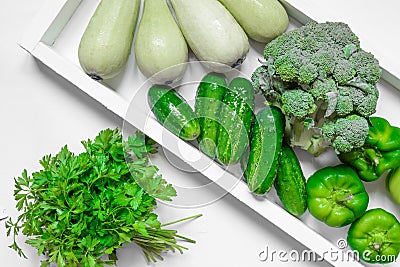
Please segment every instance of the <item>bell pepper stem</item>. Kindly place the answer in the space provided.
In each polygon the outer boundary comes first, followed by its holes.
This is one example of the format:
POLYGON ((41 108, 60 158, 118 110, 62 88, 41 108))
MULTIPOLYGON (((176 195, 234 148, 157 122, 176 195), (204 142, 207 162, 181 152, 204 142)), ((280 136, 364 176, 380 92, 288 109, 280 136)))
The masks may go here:
POLYGON ((345 197, 336 199, 336 202, 341 202, 339 203, 344 202, 350 200, 351 200, 355 197, 354 196, 353 194, 350 194, 345 197))
POLYGON ((373 165, 378 165, 380 161, 380 159, 377 154, 375 150, 370 148, 365 150, 366 156, 375 164, 373 165))
POLYGON ((381 244, 377 242, 374 242, 373 245, 373 247, 375 251, 379 251, 381 247, 381 244))

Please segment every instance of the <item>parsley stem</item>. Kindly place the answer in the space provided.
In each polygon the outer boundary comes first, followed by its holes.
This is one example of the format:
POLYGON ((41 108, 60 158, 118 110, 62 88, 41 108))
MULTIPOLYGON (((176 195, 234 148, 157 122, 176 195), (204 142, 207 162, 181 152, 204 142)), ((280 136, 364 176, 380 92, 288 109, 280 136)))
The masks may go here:
POLYGON ((196 243, 196 241, 192 239, 179 235, 175 235, 175 237, 177 237, 190 243, 196 243))
POLYGON ((184 221, 192 219, 195 219, 202 216, 202 214, 198 214, 196 215, 195 215, 181 219, 167 223, 161 225, 161 227, 162 227, 178 223, 184 221))

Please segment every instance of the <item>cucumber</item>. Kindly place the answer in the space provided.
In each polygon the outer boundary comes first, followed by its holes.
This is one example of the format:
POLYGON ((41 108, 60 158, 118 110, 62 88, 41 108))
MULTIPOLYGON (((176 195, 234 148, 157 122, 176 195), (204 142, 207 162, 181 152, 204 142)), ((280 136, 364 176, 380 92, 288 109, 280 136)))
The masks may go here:
POLYGON ((277 192, 278 196, 284 207, 287 211, 293 215, 298 216, 302 215, 306 211, 307 207, 307 202, 306 181, 298 159, 292 148, 288 144, 283 144, 279 161, 277 176, 274 183, 275 188, 277 192))
POLYGON ((238 67, 245 59, 250 47, 247 35, 234 18, 224 6, 216 0, 170 0, 174 10, 178 23, 187 42, 193 52, 200 61, 212 70, 216 72, 223 72, 231 70, 231 67, 238 67))
POLYGON ((188 60, 188 48, 185 40, 167 4, 166 0, 145 0, 143 13, 136 35, 134 48, 137 65, 142 73, 147 77, 151 77, 151 81, 158 84, 163 83, 168 84, 178 80, 182 77, 186 69, 186 63, 188 60))
POLYGON ((198 120, 193 110, 181 95, 174 90, 167 86, 157 85, 153 85, 148 92, 148 101, 151 109, 156 118, 163 124, 163 126, 179 137, 185 140, 194 140, 200 135, 200 128, 198 120))
POLYGON ((80 41, 78 52, 78 56, 80 64, 84 71, 92 78, 96 80, 100 80, 112 78, 119 74, 125 66, 131 51, 132 43, 140 7, 141 0, 102 0, 95 11, 80 41))
POLYGON ((277 174, 278 164, 284 134, 285 122, 284 116, 278 107, 270 106, 272 107, 267 106, 258 112, 254 121, 252 128, 252 133, 248 158, 246 168, 244 171, 244 176, 250 191, 261 195, 267 193, 272 187, 277 174))
POLYGON ((242 77, 237 77, 232 80, 229 85, 221 105, 220 120, 221 122, 218 128, 217 149, 217 159, 224 165, 235 164, 239 161, 248 145, 251 126, 253 117, 254 101, 254 89, 250 81, 242 77))
POLYGON ((210 73, 203 78, 198 87, 195 105, 195 110, 199 121, 201 132, 198 138, 199 147, 201 151, 212 158, 216 157, 216 148, 220 115, 220 110, 223 98, 227 90, 227 82, 224 74, 210 73))

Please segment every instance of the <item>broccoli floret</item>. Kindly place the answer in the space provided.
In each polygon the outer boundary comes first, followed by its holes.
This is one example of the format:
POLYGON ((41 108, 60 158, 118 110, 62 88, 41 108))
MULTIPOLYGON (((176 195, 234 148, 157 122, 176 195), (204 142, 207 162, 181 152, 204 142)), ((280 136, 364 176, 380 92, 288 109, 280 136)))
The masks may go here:
POLYGON ((251 79, 253 86, 253 87, 257 89, 268 90, 272 85, 270 80, 268 80, 269 76, 267 72, 268 72, 268 70, 266 66, 263 65, 259 67, 253 72, 251 79))
POLYGON ((359 114, 363 116, 368 117, 375 113, 378 99, 378 96, 371 94, 367 94, 362 96, 363 101, 360 101, 358 105, 356 107, 355 111, 359 114))
POLYGON ((371 53, 368 53, 362 50, 359 50, 350 57, 350 61, 354 66, 359 77, 360 76, 365 82, 369 83, 374 84, 380 79, 382 72, 380 68, 379 69, 379 64, 378 62, 371 53))
POLYGON ((293 146, 300 146, 316 156, 328 148, 334 148, 339 153, 354 148, 363 144, 368 128, 367 120, 376 110, 376 106, 379 96, 376 84, 381 76, 381 70, 378 62, 372 54, 361 49, 359 39, 351 30, 347 24, 340 22, 328 22, 324 23, 310 22, 304 26, 283 34, 267 44, 264 50, 265 61, 262 67, 256 70, 252 78, 254 87, 262 92, 266 98, 268 103, 280 107, 287 118, 288 124, 286 128, 293 146), (338 130, 349 131, 348 124, 355 128, 354 138, 348 138, 346 133, 340 134, 338 130))
POLYGON ((306 116, 315 112, 316 108, 314 101, 314 99, 311 94, 305 91, 300 89, 294 90, 287 90, 282 93, 281 104, 282 102, 281 109, 284 114, 288 116, 293 116, 299 118, 307 117, 306 116))
POLYGON ((323 100, 327 101, 327 94, 330 92, 334 92, 338 90, 335 82, 332 78, 328 78, 323 80, 318 79, 312 84, 310 89, 309 90, 310 92, 316 100, 323 100))
POLYGON ((356 75, 356 71, 352 63, 347 60, 343 59, 339 60, 338 60, 336 64, 334 69, 333 76, 337 83, 340 84, 345 84, 349 81, 356 75))
POLYGON ((337 151, 343 153, 351 151, 354 148, 363 146, 368 133, 368 124, 367 120, 363 117, 356 115, 349 115, 348 117, 342 118, 337 119, 335 122, 331 121, 325 123, 322 127, 322 137, 329 141, 334 147, 337 151))
POLYGON ((318 76, 318 70, 317 66, 314 65, 310 63, 311 64, 304 65, 300 67, 299 72, 299 82, 305 84, 309 84, 313 82, 318 76))
POLYGON ((352 113, 356 113, 364 117, 368 117, 375 113, 378 99, 378 94, 372 93, 368 94, 361 90, 354 87, 346 87, 339 87, 339 94, 337 98, 337 103, 335 109, 338 116, 342 117, 352 113))
POLYGON ((352 99, 352 96, 347 94, 342 94, 344 93, 340 92, 337 97, 337 101, 336 103, 335 110, 338 116, 342 117, 351 114, 353 111, 354 107, 352 99))
POLYGON ((365 118, 357 115, 351 115, 345 118, 340 118, 336 121, 335 126, 335 131, 336 137, 331 141, 338 152, 344 153, 349 152, 354 148, 357 148, 363 146, 366 138, 368 134, 368 128, 369 130, 368 122, 365 118))

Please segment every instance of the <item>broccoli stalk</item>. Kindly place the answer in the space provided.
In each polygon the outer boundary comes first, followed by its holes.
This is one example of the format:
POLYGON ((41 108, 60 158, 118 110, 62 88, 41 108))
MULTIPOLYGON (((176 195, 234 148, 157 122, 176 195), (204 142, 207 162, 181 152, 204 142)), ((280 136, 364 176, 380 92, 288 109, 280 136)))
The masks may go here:
POLYGON ((255 88, 263 93, 268 103, 279 107, 285 115, 287 123, 286 132, 292 146, 298 146, 317 156, 328 148, 334 148, 337 153, 346 152, 363 145, 368 132, 368 117, 375 113, 377 102, 379 96, 376 84, 381 76, 381 70, 378 62, 371 53, 366 52, 360 48, 360 43, 358 38, 345 23, 337 22, 330 22, 322 23, 310 22, 304 26, 292 31, 285 33, 266 45, 264 52, 265 62, 252 74, 252 81, 255 88))

